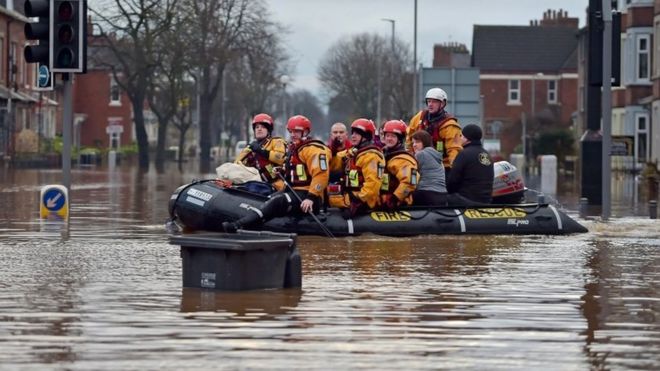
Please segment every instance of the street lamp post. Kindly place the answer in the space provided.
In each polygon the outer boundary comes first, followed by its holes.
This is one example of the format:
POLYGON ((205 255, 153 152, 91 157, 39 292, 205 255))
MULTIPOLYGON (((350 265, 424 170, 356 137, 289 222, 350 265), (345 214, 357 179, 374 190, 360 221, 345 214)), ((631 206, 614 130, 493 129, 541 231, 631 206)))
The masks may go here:
POLYGON ((417 7, 417 0, 414 0, 414 27, 413 50, 413 62, 412 77, 413 81, 412 88, 412 99, 413 99, 411 112, 414 114, 417 109, 417 66, 417 7))
MULTIPOLYGON (((535 123, 536 121, 535 113, 536 109, 535 88, 537 78, 542 78, 544 74, 540 72, 533 75, 531 81, 531 110, 530 108, 531 113, 530 122, 535 123)), ((522 131, 522 135, 523 157, 527 164, 527 135, 526 120, 523 120, 522 131)))
POLYGON ((290 81, 290 77, 287 75, 283 75, 280 77, 280 81, 282 85, 282 109, 283 121, 282 121, 286 126, 287 117, 286 96, 286 89, 287 85, 290 81))
MULTIPOLYGON (((394 66, 395 46, 395 19, 390 19, 384 18, 381 20, 391 23, 391 53, 392 51, 390 70, 390 80, 394 75, 394 66)), ((390 119, 394 118, 394 102, 393 89, 390 83, 390 104, 389 117, 390 119)), ((380 126, 380 121, 379 124, 380 126)))

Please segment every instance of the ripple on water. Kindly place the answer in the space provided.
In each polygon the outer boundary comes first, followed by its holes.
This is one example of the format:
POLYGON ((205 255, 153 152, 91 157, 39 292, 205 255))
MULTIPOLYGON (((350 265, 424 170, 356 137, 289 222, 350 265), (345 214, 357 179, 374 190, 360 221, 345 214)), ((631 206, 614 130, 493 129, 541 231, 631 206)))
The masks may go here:
POLYGON ((360 237, 331 240, 320 237, 301 237, 297 240, 303 260, 303 289, 273 290, 231 293, 181 288, 181 261, 178 247, 169 245, 163 226, 170 189, 162 185, 175 183, 166 176, 137 178, 124 174, 113 181, 107 173, 94 172, 85 186, 75 189, 80 202, 68 223, 38 221, 36 201, 19 190, 2 192, 11 207, 11 215, 0 227, 0 363, 6 369, 215 369, 297 368, 314 369, 553 369, 660 369, 659 289, 660 285, 660 229, 657 221, 639 218, 616 218, 607 222, 585 220, 589 233, 571 236, 422 236, 411 238, 360 237))

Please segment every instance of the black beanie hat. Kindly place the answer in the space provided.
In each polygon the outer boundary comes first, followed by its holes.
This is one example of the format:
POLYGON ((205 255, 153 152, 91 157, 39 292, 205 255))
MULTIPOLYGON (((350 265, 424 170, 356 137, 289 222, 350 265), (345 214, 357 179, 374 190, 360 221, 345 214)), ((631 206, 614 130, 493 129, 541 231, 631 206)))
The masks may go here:
POLYGON ((482 137, 482 132, 481 128, 477 125, 473 124, 469 124, 462 129, 462 133, 464 137, 470 141, 480 141, 482 137))

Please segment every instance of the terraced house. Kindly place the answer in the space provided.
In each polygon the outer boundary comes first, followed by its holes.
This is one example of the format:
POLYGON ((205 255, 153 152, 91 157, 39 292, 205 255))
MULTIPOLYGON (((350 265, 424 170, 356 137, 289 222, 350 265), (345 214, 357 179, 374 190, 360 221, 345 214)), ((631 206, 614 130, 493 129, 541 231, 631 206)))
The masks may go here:
POLYGON ((48 93, 40 93, 33 90, 35 71, 26 63, 23 54, 23 49, 26 44, 24 33, 24 26, 28 19, 22 14, 24 1, 0 0, 0 161, 12 159, 17 153, 29 154, 38 152, 38 148, 41 144, 40 139, 54 137, 56 132, 56 124, 57 104, 48 93))

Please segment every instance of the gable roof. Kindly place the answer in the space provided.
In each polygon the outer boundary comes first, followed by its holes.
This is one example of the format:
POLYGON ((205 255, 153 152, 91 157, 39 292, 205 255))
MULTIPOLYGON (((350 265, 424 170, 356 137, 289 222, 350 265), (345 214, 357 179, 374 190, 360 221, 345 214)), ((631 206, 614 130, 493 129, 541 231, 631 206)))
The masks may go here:
POLYGON ((577 51, 578 41, 577 34, 578 30, 566 27, 520 26, 507 26, 475 25, 473 33, 472 58, 472 66, 477 67, 483 72, 510 71, 526 72, 551 71, 577 71, 577 51))

